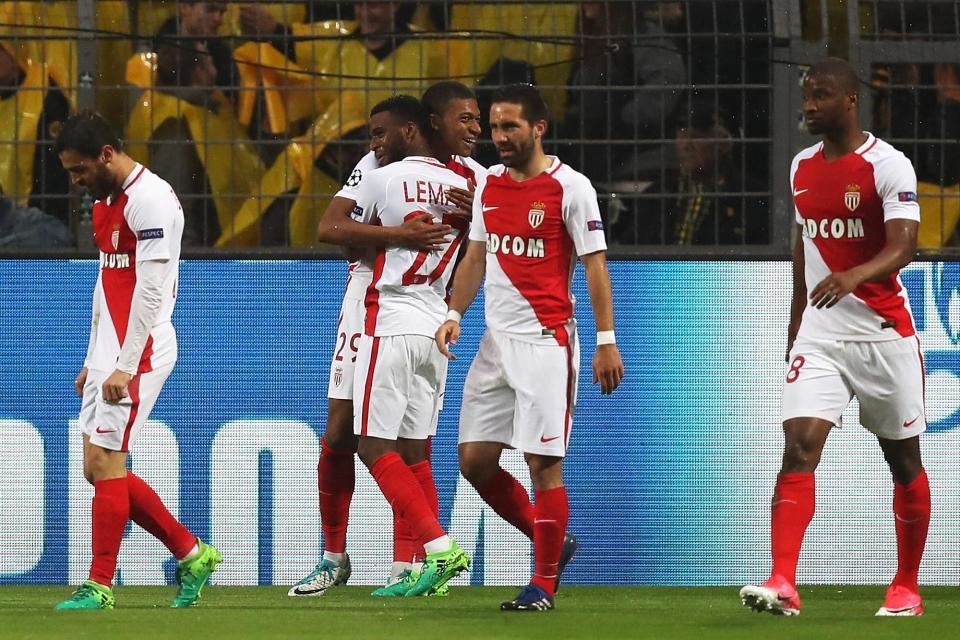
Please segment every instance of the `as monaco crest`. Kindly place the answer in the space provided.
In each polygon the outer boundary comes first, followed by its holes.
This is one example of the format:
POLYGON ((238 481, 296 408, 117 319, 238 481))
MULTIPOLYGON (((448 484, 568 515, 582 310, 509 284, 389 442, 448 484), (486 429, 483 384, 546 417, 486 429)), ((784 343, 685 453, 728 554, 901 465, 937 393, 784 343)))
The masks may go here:
POLYGON ((115 227, 111 235, 111 243, 115 251, 118 249, 120 232, 119 227, 115 227))
POLYGON ((343 380, 343 372, 342 368, 337 367, 334 371, 334 384, 338 389, 341 385, 343 380))
POLYGON ((845 193, 844 196, 845 205, 849 211, 854 212, 858 207, 860 203, 860 186, 857 184, 849 184, 845 193))
POLYGON ((528 213, 528 222, 532 228, 536 228, 541 225, 545 218, 545 204, 536 200, 535 202, 531 203, 531 208, 528 213))

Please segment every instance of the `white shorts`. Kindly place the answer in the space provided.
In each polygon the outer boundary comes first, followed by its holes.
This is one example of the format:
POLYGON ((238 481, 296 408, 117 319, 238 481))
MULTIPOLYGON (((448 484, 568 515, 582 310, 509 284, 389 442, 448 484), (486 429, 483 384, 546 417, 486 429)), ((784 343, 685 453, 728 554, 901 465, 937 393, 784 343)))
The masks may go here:
POLYGON ((469 370, 464 386, 459 442, 499 442, 530 453, 548 456, 565 457, 576 403, 579 350, 575 331, 570 331, 570 346, 531 343, 487 331, 482 339, 476 356, 469 370))
POLYGON ((922 359, 918 338, 910 337, 881 342, 798 339, 791 351, 783 390, 783 420, 804 417, 822 418, 840 427, 841 415, 854 395, 860 405, 860 417, 862 425, 880 438, 895 440, 907 439, 925 431, 924 380, 922 359))
POLYGON ((354 432, 359 435, 394 440, 401 438, 420 440, 435 435, 447 370, 447 359, 439 352, 432 337, 413 335, 374 337, 363 335, 360 340, 354 382, 357 392, 354 397, 354 432))
POLYGON ((147 420, 158 398, 163 385, 173 369, 172 365, 156 370, 139 374, 132 379, 128 388, 128 397, 115 404, 106 403, 101 396, 103 382, 113 373, 89 369, 83 392, 79 421, 81 432, 89 437, 91 443, 106 449, 125 452, 130 450, 134 444, 142 426, 147 420))
POLYGON ((332 399, 353 400, 354 371, 356 364, 359 342, 364 330, 365 308, 363 300, 344 296, 336 332, 337 337, 331 363, 327 397, 332 399))

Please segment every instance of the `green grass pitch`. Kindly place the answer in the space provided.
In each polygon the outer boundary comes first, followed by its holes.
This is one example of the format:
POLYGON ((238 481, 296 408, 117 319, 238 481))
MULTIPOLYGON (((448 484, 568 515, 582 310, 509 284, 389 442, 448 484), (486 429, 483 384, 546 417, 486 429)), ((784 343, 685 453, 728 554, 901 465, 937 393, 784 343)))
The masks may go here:
POLYGON ((496 587, 453 587, 448 598, 374 600, 368 587, 340 587, 319 598, 289 598, 284 587, 206 587, 201 605, 188 610, 168 610, 173 587, 117 587, 117 607, 114 611, 55 612, 52 605, 71 594, 71 588, 59 586, 0 586, 0 638, 49 640, 59 638, 108 640, 165 638, 199 640, 222 638, 298 638, 344 640, 353 638, 446 640, 595 638, 685 640, 762 638, 766 640, 830 640, 928 638, 953 638, 960 625, 960 589, 953 587, 925 587, 927 614, 919 619, 877 619, 873 615, 882 600, 884 587, 816 586, 800 588, 805 608, 799 618, 781 618, 753 613, 740 607, 736 587, 564 587, 558 596, 556 610, 546 613, 500 613, 499 602, 515 595, 517 589, 496 587))

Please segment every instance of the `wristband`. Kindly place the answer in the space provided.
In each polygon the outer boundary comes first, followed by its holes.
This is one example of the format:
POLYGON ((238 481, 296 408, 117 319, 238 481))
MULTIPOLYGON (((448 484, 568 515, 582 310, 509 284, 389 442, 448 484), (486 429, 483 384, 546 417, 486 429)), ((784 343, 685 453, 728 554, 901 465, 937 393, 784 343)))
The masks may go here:
POLYGON ((596 331, 596 345, 599 346, 610 344, 616 344, 615 334, 614 330, 609 330, 605 331, 596 331))
POLYGON ((462 314, 457 311, 453 309, 448 309, 446 317, 446 321, 453 321, 459 324, 462 318, 462 314))

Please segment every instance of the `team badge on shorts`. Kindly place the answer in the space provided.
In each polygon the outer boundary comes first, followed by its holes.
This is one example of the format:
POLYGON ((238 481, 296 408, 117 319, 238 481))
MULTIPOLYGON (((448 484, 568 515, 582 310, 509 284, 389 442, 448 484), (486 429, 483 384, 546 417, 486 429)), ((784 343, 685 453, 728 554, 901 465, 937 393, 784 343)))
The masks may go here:
POLYGON ((343 368, 337 367, 334 371, 333 380, 335 386, 339 388, 342 384, 343 378, 343 368))
POLYGON ((115 226, 112 232, 111 237, 111 243, 114 249, 117 250, 119 245, 119 239, 120 235, 119 226, 115 226))
POLYGON ((860 203, 860 186, 857 184, 849 184, 845 193, 844 196, 845 205, 849 211, 854 212, 858 207, 860 203))
POLYGON ((532 228, 536 228, 541 225, 545 218, 545 204, 539 201, 531 202, 531 208, 528 213, 528 222, 532 228))

